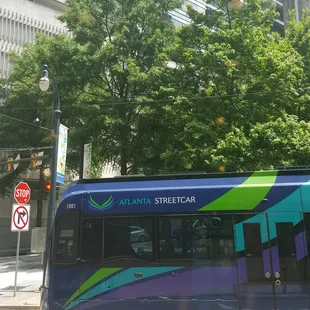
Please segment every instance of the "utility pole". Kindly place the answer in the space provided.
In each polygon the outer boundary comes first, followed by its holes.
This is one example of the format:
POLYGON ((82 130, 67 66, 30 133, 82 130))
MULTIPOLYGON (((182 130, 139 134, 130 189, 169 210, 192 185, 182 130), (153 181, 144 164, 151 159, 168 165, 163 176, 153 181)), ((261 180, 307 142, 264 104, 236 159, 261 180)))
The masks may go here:
POLYGON ((82 139, 80 143, 80 157, 79 174, 79 179, 81 180, 83 179, 84 165, 84 140, 82 139))
POLYGON ((50 83, 48 76, 49 72, 52 77, 53 81, 53 124, 52 143, 51 170, 51 190, 49 199, 48 212, 46 243, 44 257, 44 264, 43 283, 44 287, 46 270, 47 266, 49 246, 49 240, 54 220, 56 205, 56 188, 57 184, 56 180, 57 174, 57 167, 58 145, 59 136, 60 118, 61 113, 60 108, 60 95, 57 83, 55 78, 53 74, 47 65, 43 65, 42 77, 39 82, 39 86, 41 90, 45 92, 49 89, 50 83))

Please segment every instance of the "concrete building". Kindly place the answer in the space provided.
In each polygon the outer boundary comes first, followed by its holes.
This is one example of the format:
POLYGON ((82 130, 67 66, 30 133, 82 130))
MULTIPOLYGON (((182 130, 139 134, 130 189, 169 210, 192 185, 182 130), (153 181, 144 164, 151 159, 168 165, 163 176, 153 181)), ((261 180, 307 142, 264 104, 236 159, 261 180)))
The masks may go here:
MULTIPOLYGON (((12 50, 21 52, 24 43, 34 43, 36 33, 41 32, 51 36, 63 32, 67 30, 55 17, 65 10, 66 4, 66 0, 0 0, 0 77, 7 76, 10 71, 10 65, 8 59, 8 53, 12 50)), ((279 13, 279 17, 274 23, 274 30, 284 35, 285 28, 288 18, 288 10, 297 8, 296 19, 299 20, 303 8, 310 7, 310 0, 273 0, 276 4, 276 8, 279 13)), ((205 12, 206 9, 216 9, 212 4, 207 4, 205 0, 186 0, 182 8, 171 12, 171 18, 173 23, 178 26, 190 23, 190 20, 186 13, 186 4, 190 4, 195 9, 200 12, 205 12)), ((232 2, 241 2, 244 0, 232 0, 232 2)))
POLYGON ((44 33, 51 36, 66 31, 65 28, 56 18, 65 8, 65 0, 0 0, 0 77, 7 76, 10 70, 10 65, 8 59, 8 53, 11 51, 22 52, 23 44, 28 43, 33 43, 37 33, 44 33))
POLYGON ((297 10, 296 11, 296 20, 299 21, 301 17, 303 9, 310 8, 310 0, 282 0, 283 2, 283 19, 285 27, 287 26, 288 18, 288 12, 293 9, 297 10))
MULTIPOLYGON (((280 16, 274 21, 273 30, 278 32, 284 36, 288 20, 288 16, 289 10, 296 9, 296 20, 300 21, 299 20, 303 9, 310 8, 310 0, 272 0, 276 5, 276 9, 280 16)), ((215 6, 208 3, 204 0, 186 0, 184 5, 183 5, 182 9, 178 9, 171 12, 171 18, 173 22, 176 26, 180 26, 185 24, 189 24, 190 20, 186 13, 186 4, 190 5, 199 12, 204 13, 206 9, 215 9, 215 6)), ((232 4, 237 6, 241 3, 246 2, 246 0, 231 0, 232 4)))

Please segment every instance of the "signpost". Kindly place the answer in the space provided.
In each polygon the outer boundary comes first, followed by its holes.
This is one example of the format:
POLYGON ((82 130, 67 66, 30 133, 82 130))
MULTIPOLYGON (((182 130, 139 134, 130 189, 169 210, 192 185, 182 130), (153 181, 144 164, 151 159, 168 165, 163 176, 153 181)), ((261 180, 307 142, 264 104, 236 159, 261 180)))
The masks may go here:
POLYGON ((83 179, 89 179, 90 177, 91 164, 92 150, 92 144, 90 143, 84 145, 83 168, 83 179))
POLYGON ((12 212, 11 225, 11 232, 18 232, 17 242, 16 259, 15 279, 14 282, 14 298, 16 295, 17 282, 18 266, 19 259, 20 243, 20 231, 29 231, 30 211, 30 205, 25 204, 30 200, 31 195, 31 191, 29 186, 26 182, 21 182, 14 188, 14 198, 18 204, 13 204, 12 212))

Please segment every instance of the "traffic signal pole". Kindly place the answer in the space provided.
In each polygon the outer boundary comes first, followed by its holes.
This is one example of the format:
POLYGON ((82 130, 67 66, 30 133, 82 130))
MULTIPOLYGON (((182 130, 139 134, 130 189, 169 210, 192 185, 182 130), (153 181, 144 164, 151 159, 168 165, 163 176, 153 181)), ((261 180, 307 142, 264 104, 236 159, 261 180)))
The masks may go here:
POLYGON ((48 74, 50 73, 52 77, 53 83, 53 121, 52 144, 51 169, 50 167, 51 175, 51 189, 49 197, 48 213, 47 228, 46 239, 46 243, 44 255, 44 267, 42 287, 45 288, 45 282, 49 251, 50 239, 51 237, 52 227, 54 220, 56 205, 56 192, 57 180, 56 182, 57 174, 57 168, 58 146, 60 119, 61 112, 60 109, 60 95, 56 80, 53 74, 49 69, 47 65, 44 65, 42 73, 43 73, 42 77, 40 81, 39 85, 42 91, 47 91, 49 87, 49 83, 48 74))

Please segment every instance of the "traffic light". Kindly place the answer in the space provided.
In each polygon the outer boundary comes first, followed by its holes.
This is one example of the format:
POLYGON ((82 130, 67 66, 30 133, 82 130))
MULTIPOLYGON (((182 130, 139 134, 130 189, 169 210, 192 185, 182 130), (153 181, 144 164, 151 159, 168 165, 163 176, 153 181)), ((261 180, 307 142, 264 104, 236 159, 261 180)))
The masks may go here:
POLYGON ((33 169, 37 168, 37 160, 35 158, 38 156, 38 153, 35 153, 30 156, 35 159, 33 160, 31 162, 31 169, 33 169))
POLYGON ((45 190, 50 191, 51 189, 51 183, 47 182, 49 183, 45 183, 45 184, 44 187, 45 185, 45 190))
MULTIPOLYGON (((12 172, 14 169, 13 163, 8 163, 7 166, 7 172, 12 172)), ((6 160, 9 162, 13 162, 14 161, 13 157, 10 157, 6 160)))
POLYGON ((31 160, 30 169, 35 170, 41 166, 42 164, 42 159, 37 160, 37 157, 40 157, 44 155, 44 152, 42 151, 43 152, 39 152, 31 154, 31 157, 33 158, 32 162, 31 160))

